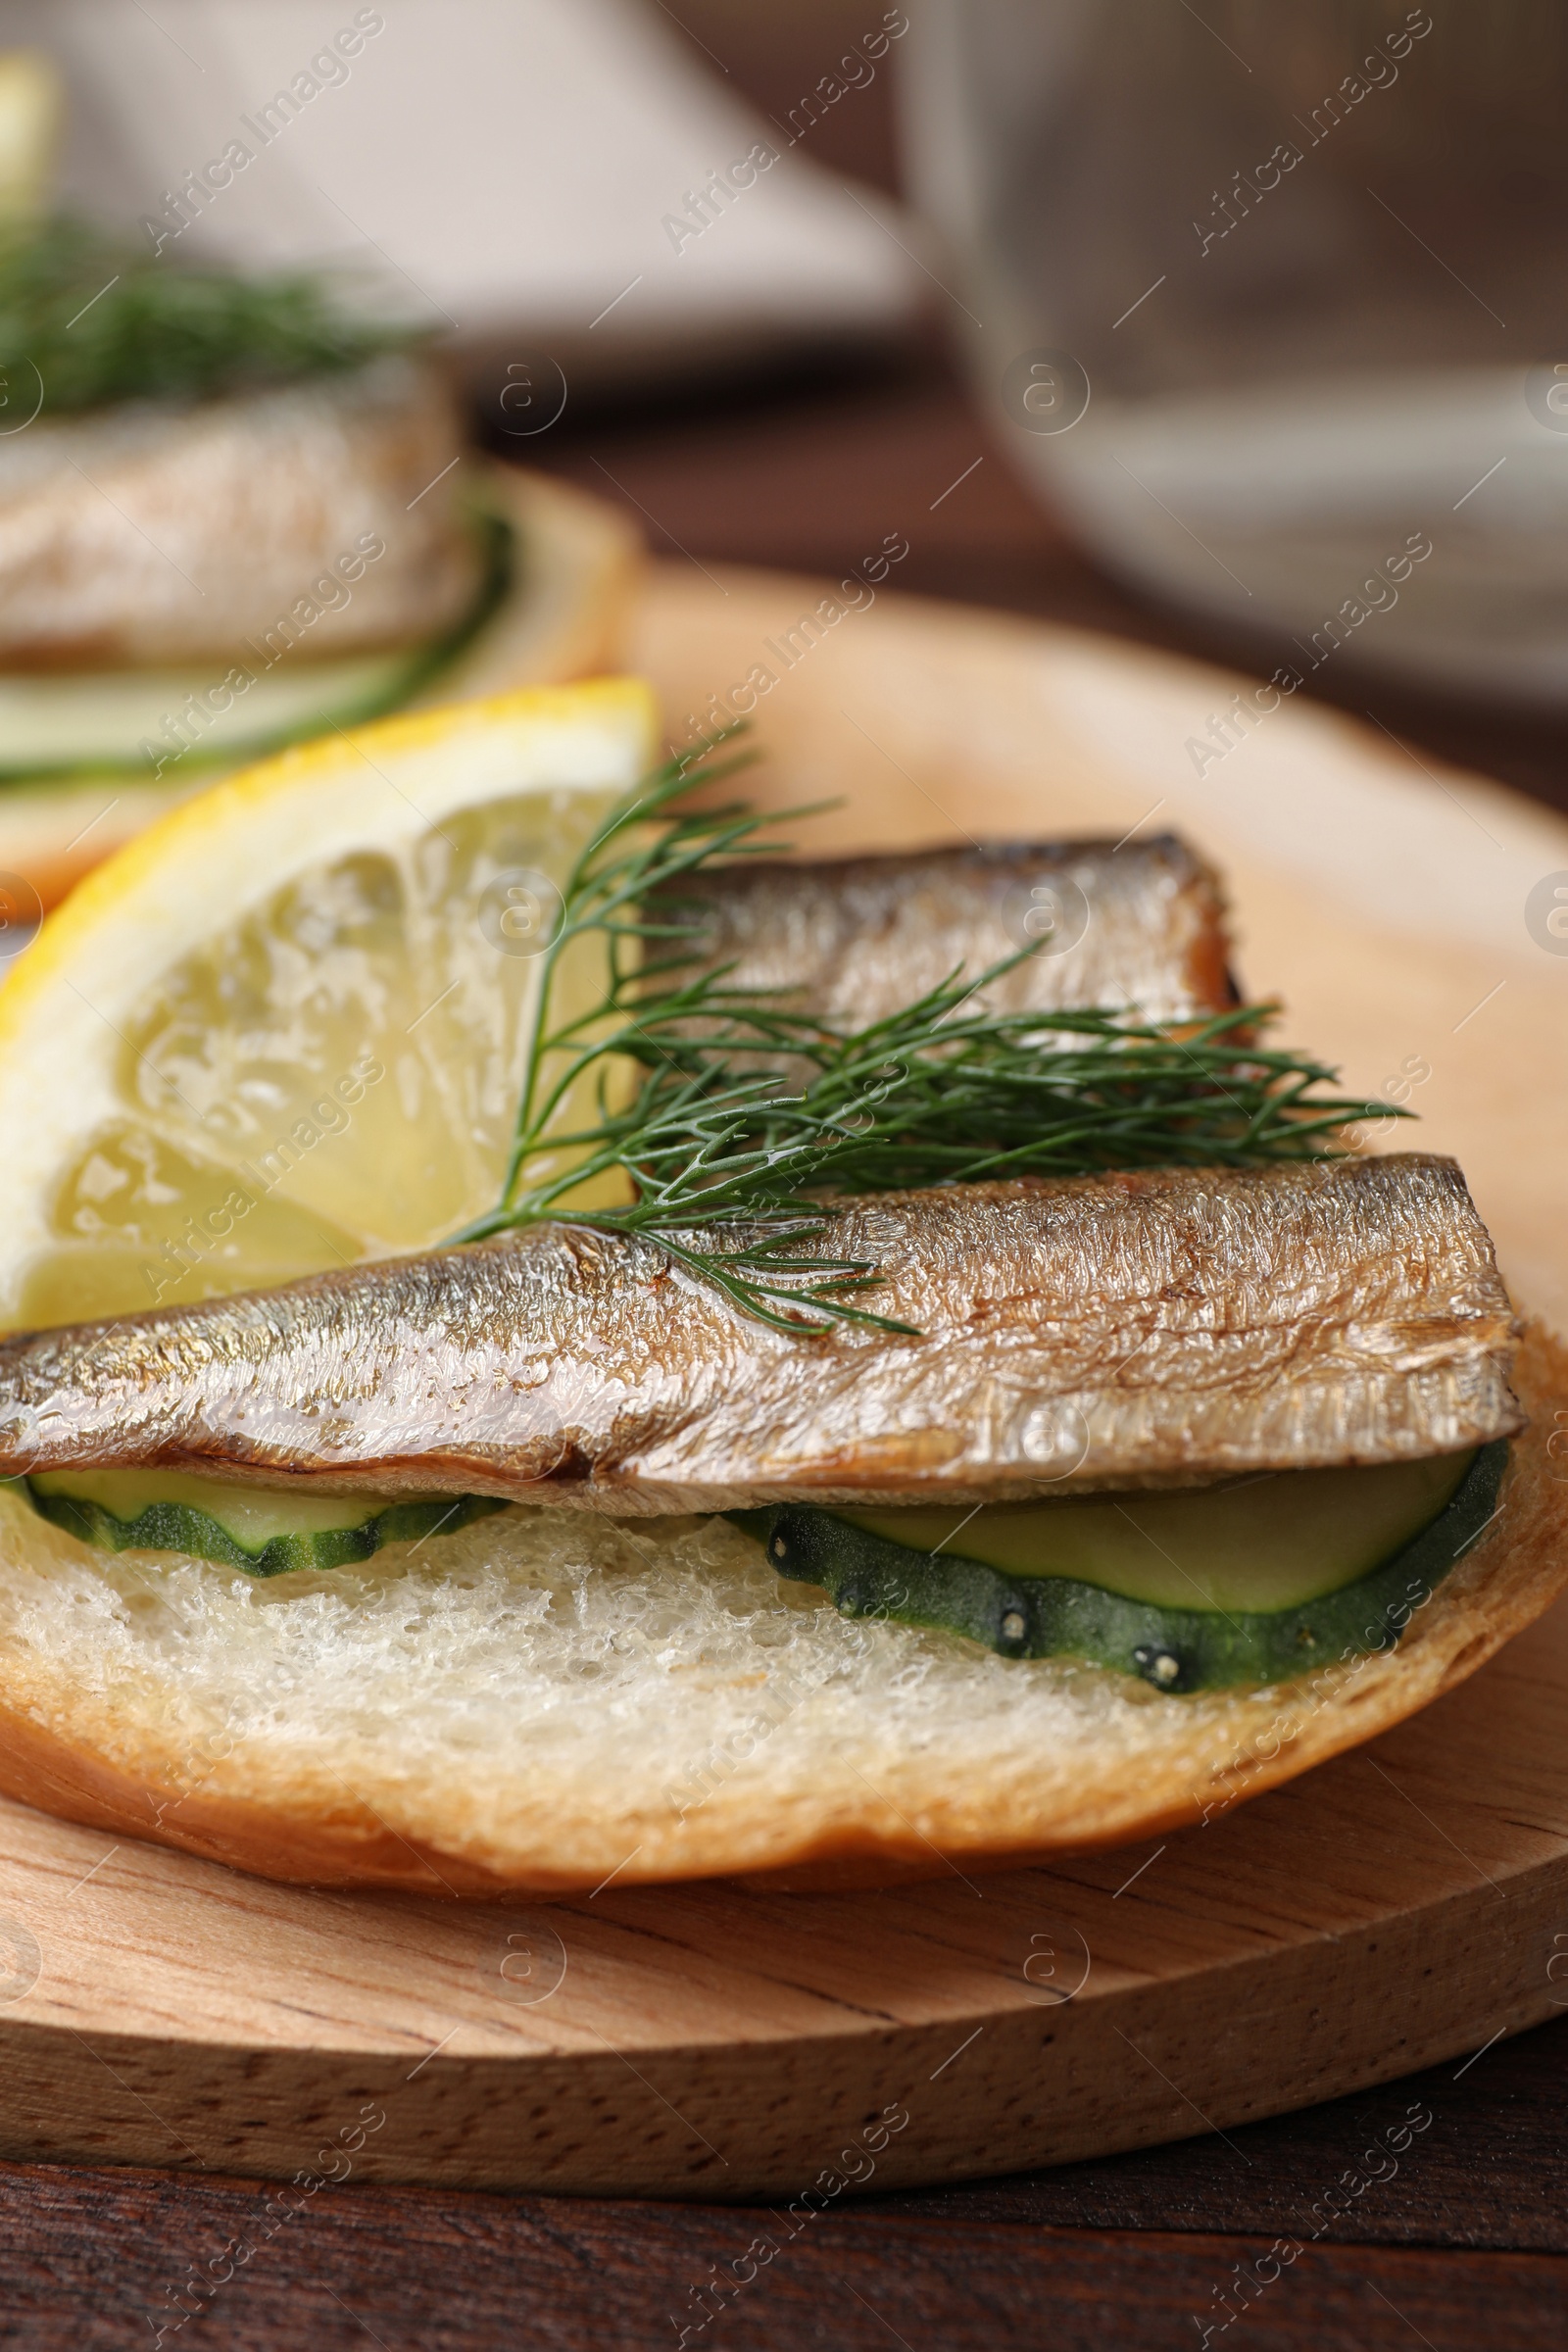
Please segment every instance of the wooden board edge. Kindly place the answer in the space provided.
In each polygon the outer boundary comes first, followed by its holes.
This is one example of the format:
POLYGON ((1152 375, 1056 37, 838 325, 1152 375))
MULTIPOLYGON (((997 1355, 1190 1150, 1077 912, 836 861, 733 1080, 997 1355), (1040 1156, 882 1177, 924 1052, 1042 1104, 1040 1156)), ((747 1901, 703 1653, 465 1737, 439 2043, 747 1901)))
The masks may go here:
POLYGON ((1562 1998, 1546 1972, 1568 1893, 1568 1854, 1362 1928, 1095 1995, 1011 2006, 1003 2013, 803 2038, 639 2050, 636 2066, 614 2049, 515 2058, 182 2043, 0 2020, 0 2156, 81 2165, 144 2165, 270 2179, 317 2178, 356 2131, 367 2134, 351 2160, 355 2180, 479 2189, 691 2198, 735 2203, 837 2196, 975 2178, 1111 2154, 1248 2123, 1362 2089, 1462 2054, 1557 2014, 1562 1998), (857 2154, 885 2132, 869 2172, 857 2154))

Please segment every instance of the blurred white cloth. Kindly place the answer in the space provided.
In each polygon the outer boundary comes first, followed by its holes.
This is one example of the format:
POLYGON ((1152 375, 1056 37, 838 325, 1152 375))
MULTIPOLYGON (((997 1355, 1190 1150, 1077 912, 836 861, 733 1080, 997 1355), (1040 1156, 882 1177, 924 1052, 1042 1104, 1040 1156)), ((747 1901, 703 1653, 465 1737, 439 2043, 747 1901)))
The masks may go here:
POLYGON ((782 128, 754 114, 638 0, 5 0, 0 40, 52 55, 67 81, 68 117, 60 195, 98 217, 166 222, 177 253, 259 266, 329 258, 367 265, 486 370, 548 350, 574 378, 803 336, 875 332, 893 326, 914 307, 919 276, 901 241, 911 234, 889 200, 819 171, 782 128), (768 166, 733 171, 760 148, 779 156, 768 166))

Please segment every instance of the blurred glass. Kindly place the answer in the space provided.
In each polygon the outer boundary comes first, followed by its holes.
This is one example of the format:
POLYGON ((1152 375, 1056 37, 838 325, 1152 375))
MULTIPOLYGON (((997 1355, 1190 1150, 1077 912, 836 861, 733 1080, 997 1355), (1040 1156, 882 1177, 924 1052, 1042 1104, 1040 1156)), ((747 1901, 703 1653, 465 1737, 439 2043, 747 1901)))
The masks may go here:
POLYGON ((1334 0, 929 0, 912 18, 905 103, 914 196, 947 238, 977 382, 1024 470, 1105 564, 1165 599, 1243 624, 1296 666, 1364 663, 1459 692, 1568 702, 1568 11, 1548 0, 1425 8, 1334 0))

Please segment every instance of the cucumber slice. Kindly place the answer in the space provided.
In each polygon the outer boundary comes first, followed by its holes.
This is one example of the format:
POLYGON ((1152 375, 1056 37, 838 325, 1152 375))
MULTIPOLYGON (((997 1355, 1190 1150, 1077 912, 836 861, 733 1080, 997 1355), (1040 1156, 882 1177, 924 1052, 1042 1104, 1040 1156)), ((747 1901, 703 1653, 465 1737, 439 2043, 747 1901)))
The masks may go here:
POLYGON ((931 1554, 956 1548, 963 1556, 1014 1576, 1067 1578, 1165 1608, 1269 1613, 1318 1598, 1365 1576, 1404 1545, 1449 1502, 1474 1457, 1468 1452, 1407 1463, 1265 1474, 1197 1489, 1092 1494, 982 1509, 836 1509, 833 1515, 895 1544, 931 1554))
POLYGON ((183 1552, 266 1577, 300 1569, 330 1569, 365 1559, 384 1544, 447 1533, 507 1506, 499 1499, 474 1495, 403 1499, 362 1494, 330 1496, 246 1487, 171 1471, 105 1470, 40 1473, 23 1482, 35 1510, 78 1539, 112 1550, 133 1548, 183 1552))
MULTIPOLYGON (((5 775, 36 777, 111 768, 150 769, 142 745, 160 739, 167 718, 193 697, 200 711, 189 750, 169 764, 183 772, 213 760, 241 758, 252 746, 302 728, 329 724, 327 714, 393 691, 411 660, 406 648, 398 651, 294 663, 265 670, 258 659, 225 672, 220 667, 41 674, 0 674, 0 742, 5 748, 5 775), (229 707, 219 712, 204 702, 210 690, 229 707), (242 673, 252 681, 235 691, 242 673)), ((172 741, 158 747, 172 756, 178 748, 172 741)))
POLYGON ((398 709, 430 686, 467 649, 513 590, 515 568, 514 533, 505 517, 488 513, 475 518, 484 554, 480 587, 466 613, 444 638, 414 647, 326 661, 268 663, 264 653, 223 672, 216 662, 203 669, 0 676, 0 783, 58 781, 72 776, 129 774, 143 781, 158 770, 147 747, 169 745, 162 775, 193 778, 212 765, 231 766, 338 727, 357 726, 398 709), (166 719, 179 715, 189 696, 197 700, 199 715, 187 718, 190 748, 178 754, 178 738, 164 738, 166 719), (227 709, 214 710, 212 699, 227 695, 227 709), (235 692, 234 681, 242 672, 251 681, 235 692))
POLYGON ((1509 1446, 1499 1440, 1475 1453, 1446 1507, 1373 1571, 1297 1605, 1261 1611, 1176 1608, 1123 1595, 1095 1583, 1048 1574, 1009 1575, 961 1554, 912 1549, 818 1507, 788 1505, 731 1516, 761 1543, 778 1574, 823 1587, 844 1616, 885 1618, 965 1636, 1009 1658, 1068 1654, 1144 1679, 1165 1692, 1287 1682, 1322 1664, 1395 1644, 1405 1623, 1494 1516, 1509 1446))

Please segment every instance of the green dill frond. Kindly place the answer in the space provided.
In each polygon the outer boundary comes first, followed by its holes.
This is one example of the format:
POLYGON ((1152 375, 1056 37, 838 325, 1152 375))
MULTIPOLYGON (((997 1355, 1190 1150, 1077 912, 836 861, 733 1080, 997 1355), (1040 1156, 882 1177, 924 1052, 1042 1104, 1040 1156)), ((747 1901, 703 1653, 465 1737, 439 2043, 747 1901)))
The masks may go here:
POLYGON ((1257 1042, 1279 1008, 1258 1003, 1168 1029, 1117 1008, 995 1011, 986 990, 1035 950, 1025 949, 974 978, 956 974, 906 1006, 857 1031, 831 1025, 775 992, 740 991, 703 957, 701 934, 682 914, 681 879, 717 859, 776 853, 775 824, 741 802, 700 811, 680 807, 696 784, 715 782, 745 762, 720 740, 701 760, 671 762, 624 803, 567 882, 563 925, 545 963, 507 1180, 497 1206, 455 1238, 463 1242, 551 1218, 650 1240, 763 1322, 802 1335, 851 1320, 900 1330, 857 1301, 877 1269, 817 1252, 831 1202, 859 1195, 1024 1176, 1056 1176, 1151 1166, 1238 1166, 1334 1156, 1352 1121, 1399 1114, 1390 1105, 1336 1094, 1336 1071, 1311 1057, 1257 1042), (608 935, 612 979, 605 1006, 573 1021, 552 1024, 552 968, 572 942, 593 930, 608 935), (624 1208, 578 1210, 571 1196, 612 1169, 630 1175, 636 1198, 624 1208), (555 1125, 568 1098, 597 1067, 601 1078, 597 1123, 567 1134, 555 1125), (614 1107, 608 1070, 632 1065, 639 1077, 630 1101, 614 1107))
POLYGON ((41 388, 44 414, 66 414, 135 398, 194 399, 346 368, 414 340, 413 329, 351 318, 328 280, 310 271, 252 276, 162 259, 74 218, 59 217, 41 223, 16 222, 0 227, 0 369, 12 407, 29 403, 41 388))

